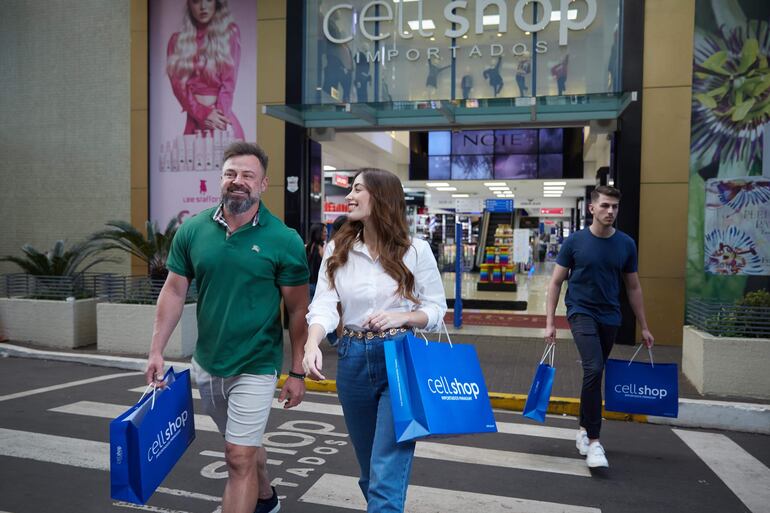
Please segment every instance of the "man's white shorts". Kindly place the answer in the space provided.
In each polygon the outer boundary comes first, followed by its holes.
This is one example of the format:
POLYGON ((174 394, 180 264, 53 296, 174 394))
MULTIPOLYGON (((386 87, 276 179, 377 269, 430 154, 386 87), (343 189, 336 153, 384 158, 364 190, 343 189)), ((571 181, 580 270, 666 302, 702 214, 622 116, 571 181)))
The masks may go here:
POLYGON ((225 378, 210 375, 192 359, 192 372, 201 396, 201 405, 204 412, 211 416, 226 441, 240 446, 261 446, 275 392, 277 378, 275 374, 256 375, 246 374, 225 378))

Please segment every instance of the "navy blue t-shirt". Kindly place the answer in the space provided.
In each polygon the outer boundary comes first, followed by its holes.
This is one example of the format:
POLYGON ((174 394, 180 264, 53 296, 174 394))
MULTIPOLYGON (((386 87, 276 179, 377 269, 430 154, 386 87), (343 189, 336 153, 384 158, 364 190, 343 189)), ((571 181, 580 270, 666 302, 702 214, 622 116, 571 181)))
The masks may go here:
POLYGON ((620 326, 622 321, 619 298, 622 275, 637 272, 637 254, 635 242, 626 234, 618 230, 610 237, 604 238, 594 236, 588 227, 574 233, 565 240, 555 262, 570 270, 567 292, 565 298, 568 317, 577 313, 589 315, 599 323, 612 326, 620 326))

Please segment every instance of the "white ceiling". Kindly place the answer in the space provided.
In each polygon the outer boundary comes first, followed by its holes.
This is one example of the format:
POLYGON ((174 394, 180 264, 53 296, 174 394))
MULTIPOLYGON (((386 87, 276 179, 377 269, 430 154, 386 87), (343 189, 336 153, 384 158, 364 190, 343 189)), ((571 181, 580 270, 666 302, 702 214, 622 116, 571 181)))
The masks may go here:
POLYGON ((596 169, 609 163, 609 142, 604 134, 591 134, 587 128, 584 149, 584 178, 564 180, 449 180, 450 187, 456 187, 458 191, 448 192, 437 191, 432 187, 428 187, 425 181, 408 181, 409 151, 409 131, 387 132, 358 132, 336 133, 333 141, 322 141, 322 165, 335 167, 338 171, 355 169, 363 167, 378 167, 395 173, 402 181, 404 188, 408 191, 424 191, 437 198, 449 198, 452 194, 463 193, 469 194, 471 198, 483 199, 496 197, 483 183, 488 182, 506 182, 517 201, 541 199, 543 205, 561 206, 567 198, 575 199, 584 196, 586 186, 595 184, 596 169), (567 182, 561 199, 543 198, 543 181, 563 181, 567 182))

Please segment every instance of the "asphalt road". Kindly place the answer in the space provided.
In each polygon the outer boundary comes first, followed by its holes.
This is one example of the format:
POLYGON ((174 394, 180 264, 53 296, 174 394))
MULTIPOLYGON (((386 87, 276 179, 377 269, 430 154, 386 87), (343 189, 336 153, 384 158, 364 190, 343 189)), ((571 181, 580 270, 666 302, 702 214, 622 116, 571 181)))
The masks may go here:
MULTIPOLYGON (((770 437, 743 433, 677 429, 666 426, 606 421, 602 436, 611 468, 590 473, 574 447, 575 420, 564 417, 548 418, 543 426, 514 413, 496 412, 499 433, 426 441, 418 444, 406 509, 413 513, 496 512, 630 513, 635 512, 770 512, 770 437)), ((109 497, 109 421, 138 400, 143 381, 140 374, 70 363, 7 358, 0 360, 0 513, 151 511, 161 513, 216 513, 226 477, 222 439, 205 416, 196 420, 197 438, 145 507, 115 502, 109 497)), ((300 409, 272 411, 266 437, 272 479, 282 498, 282 511, 302 513, 366 510, 357 485, 357 465, 335 395, 309 393, 300 409)))

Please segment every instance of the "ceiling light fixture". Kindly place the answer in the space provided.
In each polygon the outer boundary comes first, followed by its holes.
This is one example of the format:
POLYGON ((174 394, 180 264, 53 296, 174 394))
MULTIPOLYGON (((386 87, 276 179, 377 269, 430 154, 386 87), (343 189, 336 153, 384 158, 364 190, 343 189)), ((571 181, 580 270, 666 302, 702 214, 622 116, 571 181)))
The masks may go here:
POLYGON ((437 187, 436 189, 437 191, 441 191, 448 192, 455 191, 458 189, 455 187, 437 187))
POLYGON ((486 182, 482 185, 489 187, 496 186, 507 186, 507 183, 505 182, 486 182))
POLYGON ((449 183, 445 182, 426 182, 426 185, 429 187, 446 187, 450 185, 449 183))
POLYGON ((422 20, 422 25, 420 28, 420 21, 416 20, 408 21, 409 27, 413 30, 418 30, 421 28, 424 30, 431 30, 436 28, 434 21, 430 19, 422 20))
POLYGON ((336 167, 329 165, 324 165, 323 168, 324 171, 336 171, 337 169, 336 167))
POLYGON ((546 181, 542 183, 545 186, 564 186, 568 183, 565 181, 546 181))
POLYGON ((469 194, 464 193, 461 193, 457 194, 452 194, 452 197, 455 198, 468 198, 469 196, 469 194))
MULTIPOLYGON (((561 12, 557 10, 553 10, 555 11, 551 11, 550 21, 555 21, 557 22, 561 20, 561 12)), ((576 20, 578 12, 577 9, 568 9, 568 20, 576 20)))

